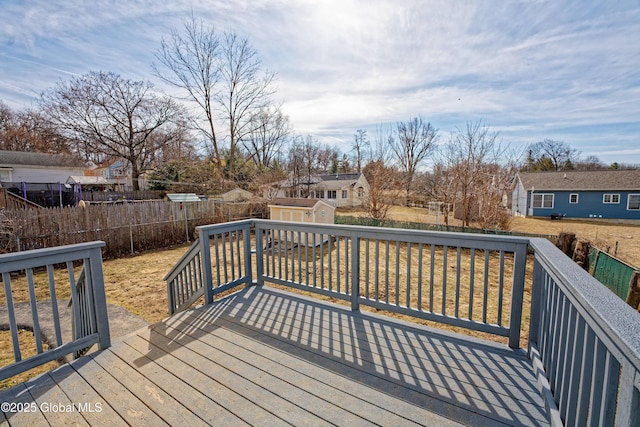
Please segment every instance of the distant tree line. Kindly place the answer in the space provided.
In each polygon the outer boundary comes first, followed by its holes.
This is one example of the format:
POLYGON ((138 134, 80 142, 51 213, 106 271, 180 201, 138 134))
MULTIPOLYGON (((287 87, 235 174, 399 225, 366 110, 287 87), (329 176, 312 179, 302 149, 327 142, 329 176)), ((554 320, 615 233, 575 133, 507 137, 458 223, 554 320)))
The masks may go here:
POLYGON ((345 153, 337 147, 321 143, 312 135, 298 135, 276 100, 275 74, 265 69, 257 53, 248 40, 231 31, 221 32, 192 16, 181 28, 172 30, 157 49, 152 67, 156 76, 175 90, 174 97, 161 93, 149 82, 131 80, 109 71, 95 71, 60 82, 42 93, 37 108, 14 112, 0 100, 0 149, 6 150, 72 154, 97 164, 116 158, 126 160, 130 166, 135 190, 143 173, 153 189, 214 194, 236 187, 257 191, 286 178, 296 195, 309 196, 313 176, 320 173, 364 173, 371 187, 366 203, 369 216, 384 219, 391 203, 436 202, 446 222, 452 209, 465 225, 475 222, 484 227, 506 228, 509 219, 503 202, 517 171, 558 171, 637 167, 621 163, 605 164, 593 155, 582 159, 579 152, 564 142, 547 139, 531 144, 519 155, 482 121, 470 122, 446 136, 419 115, 376 130, 375 135, 368 135, 366 130, 357 129, 345 153))

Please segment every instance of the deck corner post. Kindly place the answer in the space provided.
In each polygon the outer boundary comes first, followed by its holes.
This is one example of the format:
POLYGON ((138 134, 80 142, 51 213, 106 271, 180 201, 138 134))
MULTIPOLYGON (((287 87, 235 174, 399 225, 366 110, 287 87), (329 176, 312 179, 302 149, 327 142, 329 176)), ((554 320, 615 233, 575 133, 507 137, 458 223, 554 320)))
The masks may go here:
POLYGON ((515 349, 519 348, 519 344, 521 332, 522 314, 524 294, 524 285, 526 269, 526 261, 528 248, 528 244, 520 244, 515 251, 515 257, 513 279, 509 328, 509 347, 515 349))
POLYGON ((638 425, 638 421, 637 416, 640 412, 640 372, 635 370, 634 366, 626 360, 621 366, 620 383, 619 393, 617 406, 619 411, 616 415, 616 425, 621 426, 631 426, 638 425))
POLYGON ((352 311, 359 311, 360 283, 360 238, 357 236, 352 236, 351 239, 352 252, 351 267, 351 307, 352 311))
POLYGON ((90 250, 89 257, 91 276, 91 286, 93 286, 94 309, 95 309, 97 331, 99 335, 99 348, 103 350, 111 346, 107 308, 102 261, 102 254, 101 249, 105 244, 102 242, 101 246, 90 250))
POLYGON ((542 295, 544 283, 544 270, 537 257, 534 257, 532 286, 531 295, 531 302, 529 332, 529 336, 528 341, 539 344, 539 333, 542 314, 542 295))
POLYGON ((202 275, 204 281, 206 301, 206 304, 212 304, 214 299, 213 284, 211 265, 210 242, 210 237, 207 231, 201 228, 198 228, 200 245, 200 249, 202 261, 201 263, 202 275))

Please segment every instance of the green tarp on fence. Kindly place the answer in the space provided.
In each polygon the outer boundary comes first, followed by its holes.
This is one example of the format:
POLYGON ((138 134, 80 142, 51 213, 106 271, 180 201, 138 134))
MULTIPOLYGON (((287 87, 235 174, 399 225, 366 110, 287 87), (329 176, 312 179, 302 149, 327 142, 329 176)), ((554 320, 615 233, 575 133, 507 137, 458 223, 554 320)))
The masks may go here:
POLYGON ((615 293, 622 299, 626 301, 629 291, 629 285, 632 277, 636 269, 620 260, 596 248, 591 248, 589 255, 589 271, 593 277, 602 283, 615 293))

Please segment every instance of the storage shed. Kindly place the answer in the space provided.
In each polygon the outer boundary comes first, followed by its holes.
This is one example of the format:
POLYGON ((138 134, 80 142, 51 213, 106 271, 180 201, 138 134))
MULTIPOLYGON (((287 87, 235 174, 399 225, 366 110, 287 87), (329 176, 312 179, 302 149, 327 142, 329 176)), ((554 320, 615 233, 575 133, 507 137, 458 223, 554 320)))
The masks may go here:
MULTIPOLYGON (((276 199, 268 205, 270 215, 270 219, 274 220, 307 223, 333 224, 335 216, 335 207, 321 200, 314 199, 292 198, 283 198, 281 199, 276 199)), ((287 231, 283 236, 273 236, 269 244, 276 245, 286 242, 287 246, 292 245, 317 246, 321 245, 328 240, 328 236, 316 234, 308 234, 304 233, 300 235, 296 232, 291 232, 287 231)))

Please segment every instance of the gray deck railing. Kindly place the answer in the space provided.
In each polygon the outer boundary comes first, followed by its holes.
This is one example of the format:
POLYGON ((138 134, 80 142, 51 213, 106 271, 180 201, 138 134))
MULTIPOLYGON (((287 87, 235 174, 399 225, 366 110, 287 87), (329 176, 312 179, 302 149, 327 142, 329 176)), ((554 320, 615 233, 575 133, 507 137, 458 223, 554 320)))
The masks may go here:
POLYGON ((535 370, 550 420, 555 425, 640 425, 640 315, 544 239, 345 226, 292 223, 261 220, 249 220, 199 227, 200 240, 168 275, 170 312, 182 310, 202 296, 207 304, 212 302, 215 295, 241 285, 273 283, 349 301, 354 311, 363 305, 507 337, 510 346, 517 349, 520 336, 527 250, 534 250, 534 267, 528 352, 535 370))
POLYGON ((80 244, 6 254, 0 255, 0 274, 2 278, 6 303, 6 317, 11 335, 14 363, 0 369, 0 381, 45 363, 73 354, 77 357, 94 344, 98 344, 101 350, 110 346, 110 339, 103 277, 101 249, 105 242, 91 242, 80 244), (72 336, 65 338, 62 332, 60 313, 57 295, 63 285, 69 288, 72 322, 72 336), (26 322, 17 311, 18 307, 13 298, 14 284, 22 280, 26 281, 26 286, 29 297, 28 308, 19 310, 28 312, 26 322), (32 329, 35 342, 35 356, 24 358, 19 341, 18 330, 24 328, 26 323, 32 329), (53 267, 57 265, 65 265, 67 270, 67 279, 57 284, 53 267), (46 279, 36 281, 35 276, 39 269, 46 270, 46 279), (45 308, 50 311, 51 325, 42 320, 45 308), (43 330, 50 330, 49 336, 45 337, 43 330), (44 343, 49 343, 49 350, 45 349, 44 343), (74 267, 74 263, 81 263, 81 267, 74 267), (80 271, 76 278, 74 271, 80 271), (38 302, 38 292, 41 296, 38 302))
POLYGON ((531 245, 535 252, 529 354, 539 375, 539 379, 549 412, 553 414, 557 423, 571 426, 640 425, 640 314, 627 305, 615 295, 547 241, 539 239, 531 239, 531 245))

